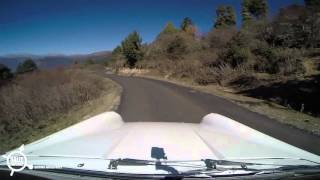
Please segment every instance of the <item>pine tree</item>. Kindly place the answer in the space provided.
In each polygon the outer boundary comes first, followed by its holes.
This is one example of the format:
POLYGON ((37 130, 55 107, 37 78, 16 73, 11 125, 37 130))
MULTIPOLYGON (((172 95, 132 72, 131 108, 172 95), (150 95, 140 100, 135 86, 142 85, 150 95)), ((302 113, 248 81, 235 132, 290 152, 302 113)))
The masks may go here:
POLYGON ((192 22, 191 18, 187 17, 185 17, 182 22, 181 25, 181 30, 185 32, 187 32, 189 28, 191 28, 193 26, 193 22, 192 22))
POLYGON ((172 22, 168 22, 165 27, 160 34, 170 34, 178 32, 178 29, 176 29, 172 22))
POLYGON ((122 49, 120 45, 119 45, 112 51, 112 55, 118 55, 122 53, 122 49))
POLYGON ((25 60, 23 63, 19 63, 18 67, 17 68, 16 72, 19 74, 30 72, 37 70, 38 68, 35 62, 31 59, 29 59, 25 60))
POLYGON ((134 67, 135 63, 139 60, 142 59, 143 55, 142 51, 142 47, 141 42, 142 44, 142 39, 137 31, 134 31, 126 37, 124 41, 122 41, 121 46, 122 52, 124 56, 125 56, 127 60, 127 64, 131 67, 134 67))
POLYGON ((214 25, 215 28, 225 27, 232 26, 236 25, 236 17, 234 9, 230 6, 219 6, 216 10, 216 17, 217 15, 216 21, 214 25))
POLYGON ((304 30, 309 30, 308 35, 308 46, 311 47, 315 48, 316 47, 320 47, 320 0, 305 0, 305 5, 307 9, 306 17, 304 18, 306 22, 304 30))
POLYGON ((257 20, 261 20, 266 18, 268 13, 268 8, 267 1, 265 0, 243 0, 242 5, 242 17, 243 23, 249 22, 250 21, 254 19, 257 20))
POLYGON ((10 69, 6 66, 2 64, 0 64, 0 81, 3 80, 7 80, 12 78, 13 76, 13 74, 12 74, 10 69))

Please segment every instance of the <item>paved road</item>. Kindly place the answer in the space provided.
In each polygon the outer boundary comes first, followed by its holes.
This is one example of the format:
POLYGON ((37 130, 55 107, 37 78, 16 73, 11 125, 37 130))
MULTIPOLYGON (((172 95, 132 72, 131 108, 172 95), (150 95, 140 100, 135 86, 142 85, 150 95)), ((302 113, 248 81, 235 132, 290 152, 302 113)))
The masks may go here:
POLYGON ((113 75, 107 75, 123 87, 123 92, 120 107, 119 105, 118 111, 126 122, 146 121, 178 122, 199 123, 204 115, 212 112, 221 114, 264 133, 288 143, 314 153, 320 155, 320 137, 302 131, 277 122, 262 115, 252 112, 229 101, 219 97, 205 93, 200 92, 187 88, 176 85, 171 83, 143 78, 133 77, 125 77, 113 75))

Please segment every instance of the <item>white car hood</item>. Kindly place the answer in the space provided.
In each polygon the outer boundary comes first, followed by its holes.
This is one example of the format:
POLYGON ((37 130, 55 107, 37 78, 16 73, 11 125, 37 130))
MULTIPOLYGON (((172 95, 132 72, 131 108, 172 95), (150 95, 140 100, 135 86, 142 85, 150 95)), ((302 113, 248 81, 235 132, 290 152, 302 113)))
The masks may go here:
MULTIPOLYGON (((276 157, 299 158, 320 162, 320 157, 316 155, 300 149, 259 132, 233 120, 218 114, 209 114, 205 116, 200 124, 182 123, 144 122, 124 123, 120 115, 114 112, 107 112, 91 118, 25 146, 24 152, 27 156, 60 157, 83 157, 95 159, 110 159, 127 158, 149 160, 155 160, 151 158, 151 147, 157 147, 164 148, 165 153, 169 161, 199 160, 204 159, 238 159, 276 157)), ((53 160, 45 161, 44 158, 31 158, 30 162, 35 163, 45 163, 52 164, 53 160)), ((96 161, 95 166, 100 165, 96 161)), ((60 159, 57 163, 62 163, 60 159)), ((71 166, 76 166, 71 163, 71 166)))

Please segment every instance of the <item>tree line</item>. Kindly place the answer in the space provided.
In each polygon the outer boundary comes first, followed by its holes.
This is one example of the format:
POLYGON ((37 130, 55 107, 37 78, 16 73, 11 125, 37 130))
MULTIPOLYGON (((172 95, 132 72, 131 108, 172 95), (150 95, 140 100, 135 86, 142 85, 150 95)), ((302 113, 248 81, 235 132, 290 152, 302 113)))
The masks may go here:
MULTIPOLYGON (((27 59, 21 63, 19 63, 16 69, 16 74, 22 74, 32 72, 38 70, 38 67, 36 63, 31 59, 27 59)), ((14 74, 11 70, 11 69, 4 65, 5 64, 0 64, 0 86, 11 80, 14 76, 14 74)))
MULTIPOLYGON (((286 53, 295 49, 308 49, 320 47, 320 24, 319 20, 320 4, 318 0, 305 0, 305 5, 299 5, 293 4, 281 9, 274 18, 268 19, 268 4, 267 0, 243 0, 241 4, 241 12, 242 24, 240 28, 236 27, 237 18, 234 8, 228 5, 222 5, 216 8, 216 16, 213 21, 212 30, 204 35, 200 35, 195 24, 190 17, 184 18, 179 28, 175 27, 172 22, 168 22, 164 28, 159 34, 155 40, 149 44, 143 44, 141 37, 137 31, 130 33, 112 53, 112 61, 115 66, 124 66, 133 67, 142 66, 143 62, 149 59, 157 53, 162 56, 166 54, 166 59, 174 58, 179 59, 185 59, 184 55, 190 53, 196 54, 195 50, 198 48, 204 53, 208 53, 205 51, 216 51, 211 58, 233 67, 248 62, 251 58, 274 61, 282 57, 270 57, 273 56, 281 56, 281 52, 286 53), (151 48, 161 48, 160 52, 156 52, 151 48), (222 52, 227 53, 227 55, 222 55, 222 52), (260 48, 250 46, 262 46, 260 48), (169 41, 168 43, 163 41, 169 41), (220 50, 213 48, 219 48, 220 50)), ((264 64, 268 67, 256 67, 256 69, 263 69, 272 73, 272 71, 277 72, 277 62, 268 62, 271 64, 264 64), (271 71, 269 66, 273 66, 276 68, 271 71)), ((253 61, 250 66, 255 66, 253 61)))

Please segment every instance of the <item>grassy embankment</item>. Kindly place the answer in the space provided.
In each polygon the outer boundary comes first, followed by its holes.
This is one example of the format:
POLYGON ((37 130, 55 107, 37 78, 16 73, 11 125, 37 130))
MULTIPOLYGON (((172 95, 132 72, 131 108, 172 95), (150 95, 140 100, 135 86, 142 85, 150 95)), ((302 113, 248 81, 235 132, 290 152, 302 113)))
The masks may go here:
POLYGON ((22 144, 26 144, 34 141, 88 118, 89 117, 107 111, 114 110, 119 103, 120 97, 121 87, 114 82, 99 75, 87 69, 74 69, 42 71, 26 74, 16 78, 13 82, 0 89, 0 112, 0 153, 3 153, 22 144))

